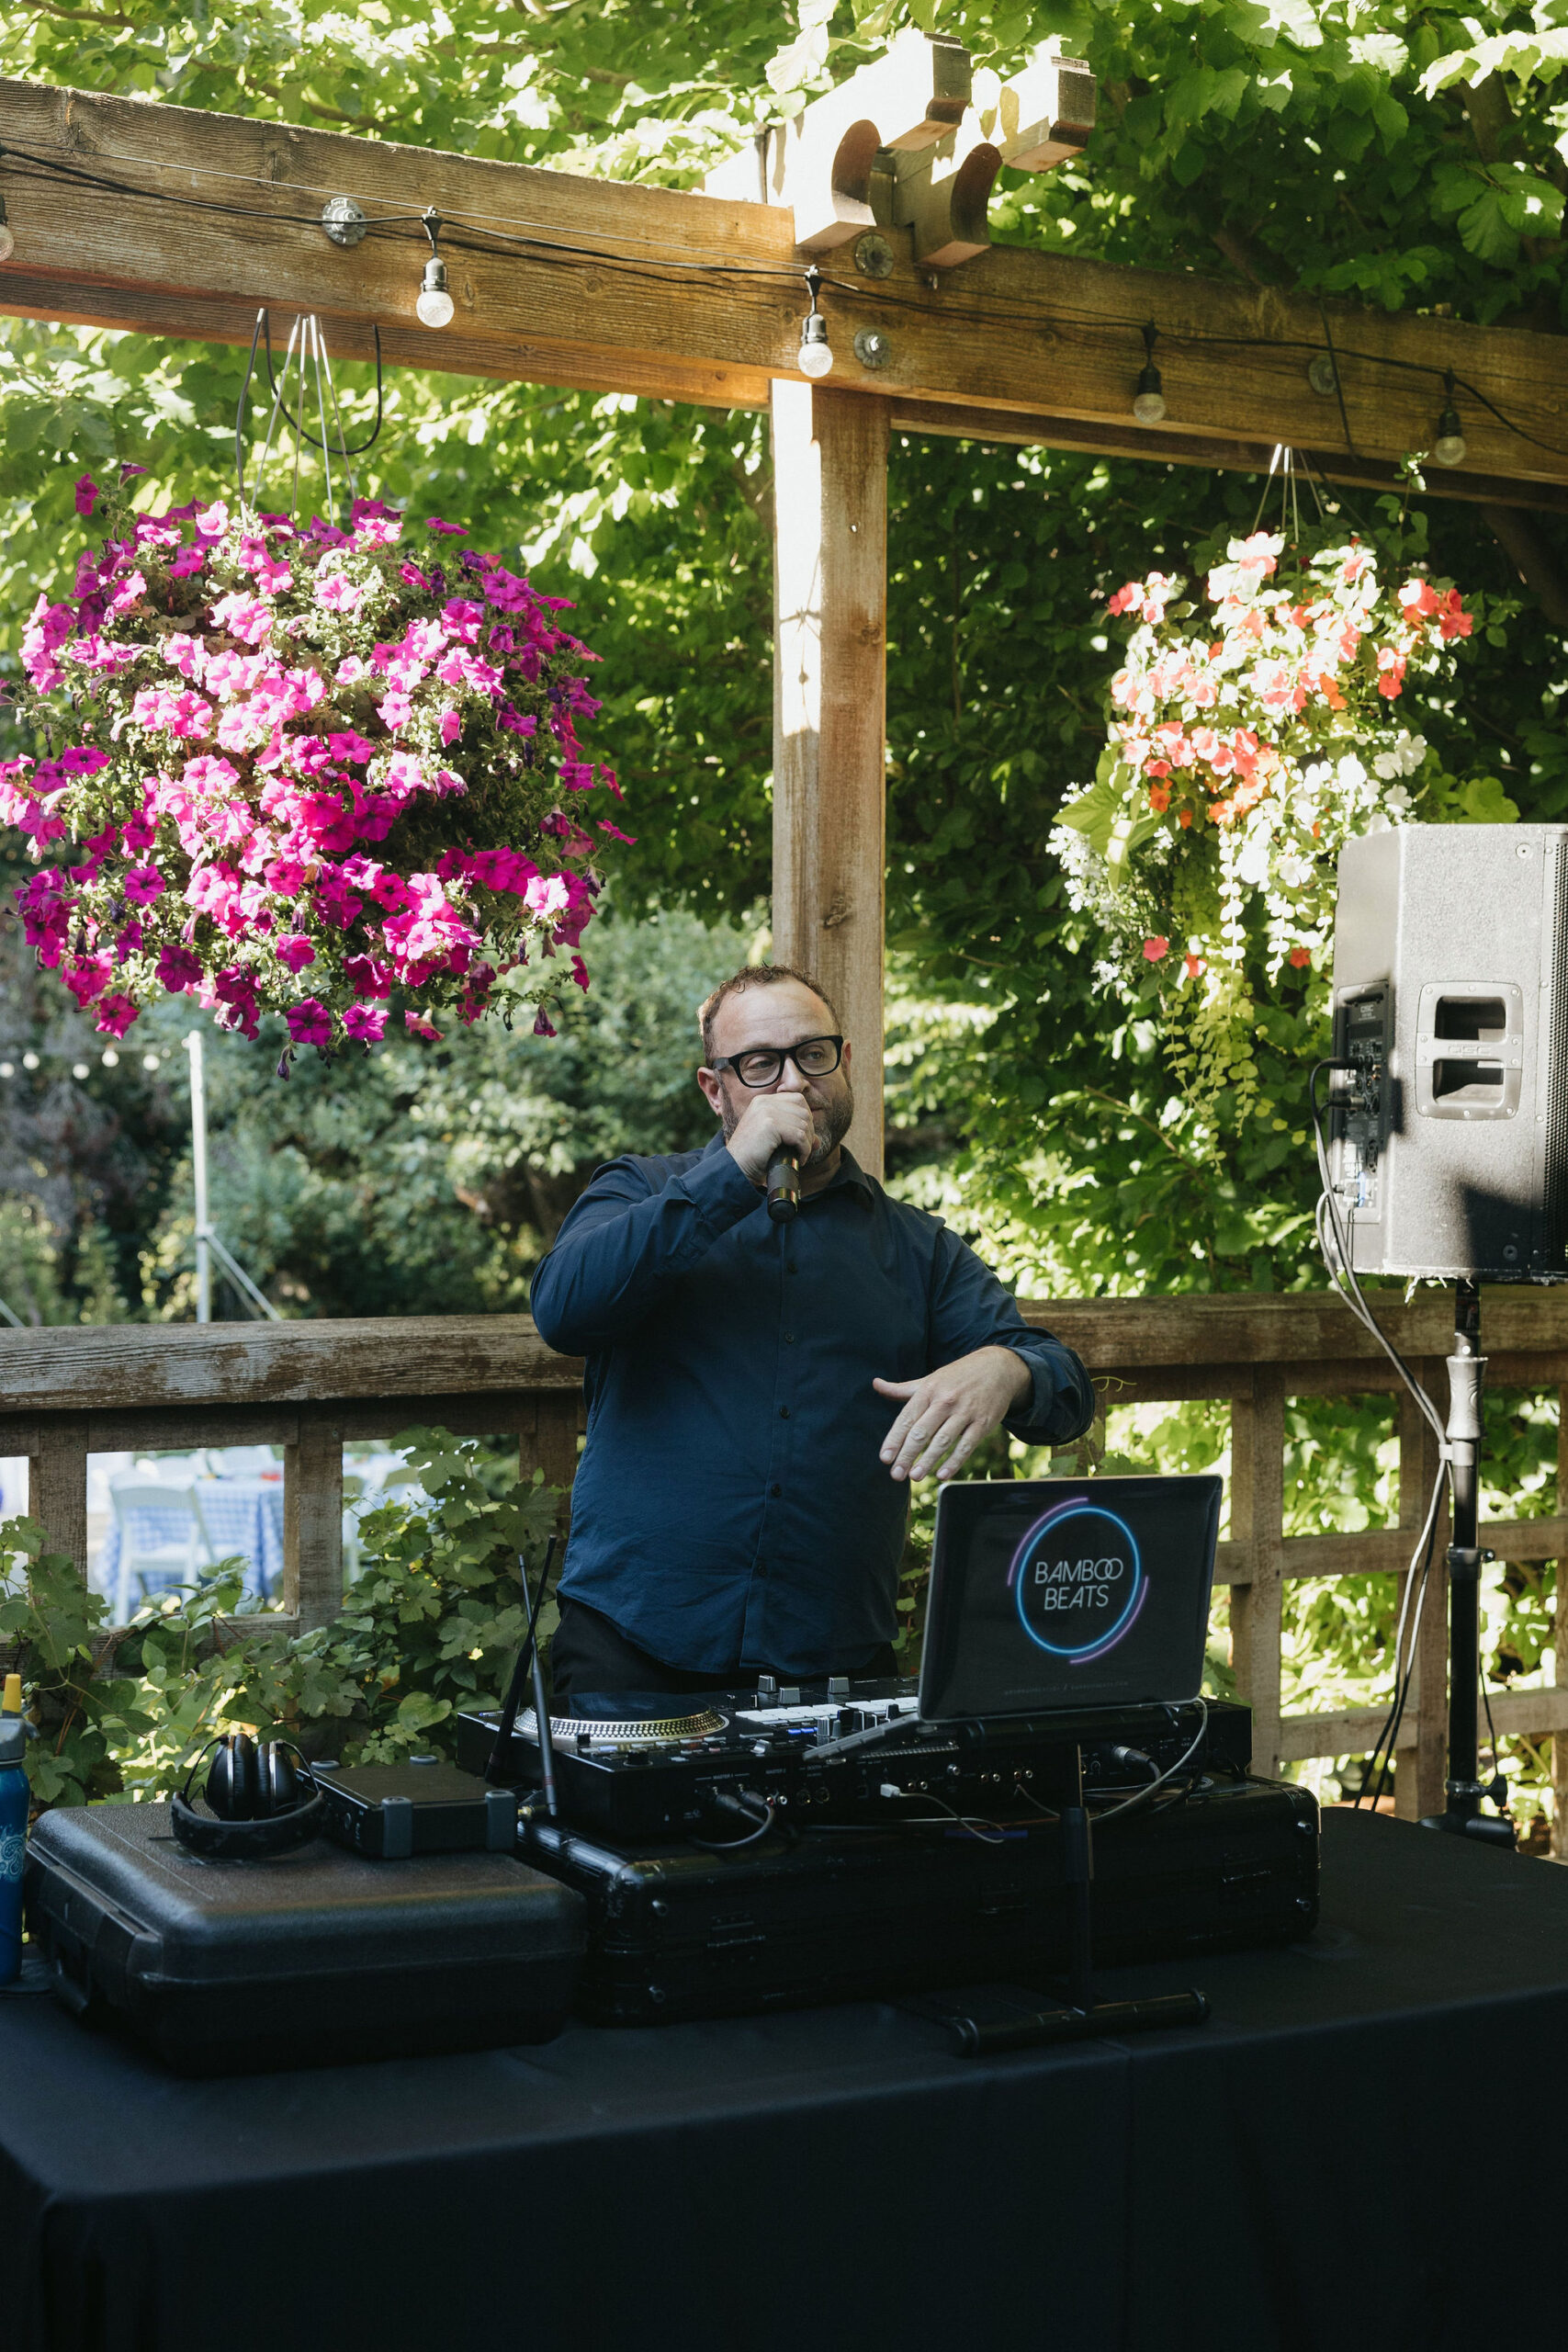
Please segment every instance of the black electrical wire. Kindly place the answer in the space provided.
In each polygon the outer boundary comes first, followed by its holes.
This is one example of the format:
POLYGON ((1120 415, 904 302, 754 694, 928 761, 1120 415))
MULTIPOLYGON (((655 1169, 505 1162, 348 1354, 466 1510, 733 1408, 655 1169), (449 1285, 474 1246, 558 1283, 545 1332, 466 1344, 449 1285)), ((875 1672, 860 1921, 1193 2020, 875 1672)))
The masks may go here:
MULTIPOLYGON (((1316 1096, 1316 1081, 1319 1071, 1358 1068, 1344 1057, 1325 1057, 1314 1063, 1309 1073, 1309 1099, 1322 1190, 1320 1210, 1326 1209, 1333 1236, 1333 1253, 1325 1248, 1325 1262, 1331 1282, 1359 1321, 1392 1362, 1403 1383, 1441 1443, 1446 1446, 1447 1431, 1441 1414, 1371 1312, 1351 1263, 1351 1248, 1340 1218, 1338 1204, 1333 1189, 1322 1117, 1316 1096)), ((1321 1218, 1318 1225, 1320 1245, 1325 1238, 1321 1218)))
POLYGON ((689 1834, 688 1842, 704 1850, 720 1853, 738 1849, 753 1845, 768 1835, 773 1826, 775 1807, 771 1800, 756 1798, 753 1805, 747 1805, 738 1797, 730 1800, 730 1808, 758 1825, 750 1833, 733 1839, 714 1840, 689 1834), (754 1807, 756 1804, 762 1807, 761 1818, 754 1807))
MULTIPOLYGON (((798 274, 793 266, 660 258, 649 260, 592 246, 493 228, 475 220, 468 236, 453 233, 449 224, 443 231, 448 251, 493 252, 497 248, 527 249, 547 261, 590 261, 650 275, 692 273, 794 283, 798 274)), ((0 154, 31 167, 34 175, 62 178, 102 192, 230 217, 321 231, 320 216, 238 205, 215 198, 146 189, 29 150, 6 144, 0 154)), ((1489 413, 1509 434, 1554 457, 1568 457, 1568 451, 1543 440, 1516 422, 1471 382, 1445 366, 1335 347, 1323 313, 1338 390, 1339 358, 1449 381, 1489 413)), ((1113 318, 1060 304, 1045 314, 1032 306, 991 299, 982 311, 956 308, 949 314, 955 323, 978 324, 1006 316, 1037 326, 1056 319, 1076 319, 1102 331, 1120 330, 1141 336, 1146 321, 1113 318)), ((1198 329, 1161 328, 1161 340, 1175 345, 1319 352, 1321 345, 1302 339, 1213 334, 1198 329)), ((929 315, 928 302, 869 282, 855 286, 856 298, 929 315)), ((368 237, 405 222, 423 222, 423 214, 386 215, 367 222, 368 237)), ((1341 421, 1349 434, 1341 392, 1341 421)))
POLYGON ((1208 1702, 1201 1697, 1197 1702, 1200 1713, 1199 1724, 1191 1741, 1181 1756, 1152 1782, 1120 1803, 1090 1816, 1096 1827, 1145 1804, 1157 1791, 1174 1779, 1197 1751, 1206 1734, 1209 1714, 1208 1702))
MULTIPOLYGON (((383 378, 381 344, 378 323, 372 322, 376 374, 376 418, 367 438, 350 447, 340 433, 337 447, 332 448, 307 426, 302 428, 303 438, 312 447, 346 460, 361 456, 374 447, 380 435, 383 422, 383 378)), ((275 400, 280 397, 270 335, 270 311, 264 307, 258 315, 258 327, 264 335, 268 380, 275 400)), ((242 416, 254 367, 256 348, 256 334, 253 333, 250 360, 241 397, 242 416)))
MULTIPOLYGON (((1395 1635, 1395 1688, 1390 1710, 1366 1764, 1351 1809, 1359 1809, 1371 1786, 1371 1805, 1374 1813, 1385 1791, 1414 1678, 1417 1645, 1431 1563, 1436 1520, 1435 1512, 1429 1514, 1422 1555, 1408 1648, 1402 1669, 1401 1656, 1405 1612, 1408 1608, 1412 1585, 1408 1581, 1395 1635)), ((1414 1557, 1407 1577, 1415 1580, 1417 1571, 1414 1557)))
POLYGON ((1418 1636, 1428 1581, 1436 1524, 1449 1459, 1446 1425, 1435 1404, 1371 1314, 1353 1267, 1351 1246, 1339 1215, 1316 1090, 1318 1072, 1359 1067, 1340 1057, 1314 1062, 1309 1073, 1309 1102, 1322 1189, 1314 1224, 1330 1280, 1342 1300, 1385 1353, 1438 1442, 1439 1458, 1424 1525, 1409 1565, 1394 1639, 1394 1688, 1390 1711, 1369 1759, 1353 1806, 1358 1808, 1376 1773, 1371 1798, 1374 1811, 1386 1783, 1413 1679, 1418 1636), (1407 1653, 1404 1638, 1414 1592, 1415 1604, 1407 1653))
POLYGON ((1347 448, 1353 458, 1357 455, 1349 425, 1341 376, 1325 304, 1320 299, 1318 305, 1334 379, 1334 387, 1347 448))

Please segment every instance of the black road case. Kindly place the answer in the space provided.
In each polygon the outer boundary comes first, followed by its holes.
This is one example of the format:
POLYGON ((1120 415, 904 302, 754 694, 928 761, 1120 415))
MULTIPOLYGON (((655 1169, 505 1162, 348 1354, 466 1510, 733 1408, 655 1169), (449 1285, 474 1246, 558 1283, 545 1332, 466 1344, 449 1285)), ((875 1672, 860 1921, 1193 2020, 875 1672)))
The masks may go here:
POLYGON ((359 1859, 321 1841, 257 1862, 202 1860, 175 1841, 164 1804, 100 1804, 48 1812, 31 1832, 26 1876, 28 1928, 66 2004, 97 2022, 122 2021, 181 2073, 220 2074, 549 2040, 569 2014, 586 1939, 585 1904, 578 1894, 506 1854, 479 1852, 381 1861, 359 1859))
MULTIPOLYGON (((816 1826, 720 1855, 686 1843, 614 1848, 525 1812, 522 1851, 589 1898, 592 1929, 578 2005, 594 2021, 645 2024, 897 1993, 993 1977, 1037 1983, 1066 1964, 1067 1910, 1058 1826, 1008 1824, 999 1842, 988 1843, 953 1825, 944 1830, 816 1826)), ((1318 1810, 1311 1792, 1287 1784, 1233 1779, 1105 1825, 1093 1842, 1096 1961, 1126 1963, 1293 1940, 1311 1932, 1318 1913, 1318 1810)))

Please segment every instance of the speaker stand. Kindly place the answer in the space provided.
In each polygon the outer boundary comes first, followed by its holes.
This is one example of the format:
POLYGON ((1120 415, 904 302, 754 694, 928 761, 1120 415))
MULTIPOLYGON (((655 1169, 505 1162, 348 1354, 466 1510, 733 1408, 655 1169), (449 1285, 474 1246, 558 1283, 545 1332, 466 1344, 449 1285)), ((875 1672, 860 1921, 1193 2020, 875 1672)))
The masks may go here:
POLYGON ((1481 1814, 1482 1797, 1497 1792, 1496 1781, 1488 1787, 1479 1781, 1479 1580, 1483 1563, 1494 1556, 1478 1545, 1478 1472, 1483 1429, 1482 1393, 1486 1360, 1481 1352, 1479 1283, 1462 1277, 1455 1283, 1454 1351, 1448 1360, 1450 1399, 1447 1427, 1452 1499, 1452 1539, 1447 1553, 1450 1601, 1448 1773, 1444 1811, 1423 1818, 1420 1826, 1511 1848, 1516 1844, 1515 1826, 1505 1817, 1481 1814))

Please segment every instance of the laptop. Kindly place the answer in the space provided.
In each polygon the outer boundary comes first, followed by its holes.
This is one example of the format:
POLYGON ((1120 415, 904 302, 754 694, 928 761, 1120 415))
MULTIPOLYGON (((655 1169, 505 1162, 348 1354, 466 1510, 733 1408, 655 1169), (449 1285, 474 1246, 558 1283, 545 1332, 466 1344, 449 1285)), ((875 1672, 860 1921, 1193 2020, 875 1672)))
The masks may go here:
POLYGON ((1218 1475, 952 1482, 940 1493, 918 1699, 919 1717, 933 1722, 1190 1702, 1200 1694, 1223 1488, 1218 1475))

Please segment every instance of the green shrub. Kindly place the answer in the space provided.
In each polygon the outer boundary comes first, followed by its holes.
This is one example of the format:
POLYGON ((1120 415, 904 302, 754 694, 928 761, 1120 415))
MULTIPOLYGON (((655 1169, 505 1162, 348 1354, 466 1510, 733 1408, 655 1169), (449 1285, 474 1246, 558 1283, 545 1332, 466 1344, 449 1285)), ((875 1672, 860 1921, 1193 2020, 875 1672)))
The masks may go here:
MULTIPOLYGON (((0 1523, 0 1642, 6 1668, 22 1672, 25 1703, 38 1731, 28 1758, 33 1798, 39 1807, 103 1797, 155 1798, 172 1794, 206 1743, 220 1732, 240 1729, 295 1740, 308 1755, 353 1761, 393 1761, 415 1750, 452 1756, 456 1713, 494 1694, 522 1639, 524 1618, 516 1567, 520 1550, 535 1574, 560 1506, 542 1477, 499 1479, 480 1442, 416 1428, 396 1440, 426 1491, 420 1506, 393 1500, 362 1521, 362 1567, 332 1624, 297 1636, 269 1629, 268 1614, 243 1602, 243 1562, 226 1561, 198 1583, 150 1602, 126 1628, 107 1629, 107 1601, 86 1589, 69 1557, 49 1552, 44 1530, 26 1518, 0 1523)), ((556 1622, 553 1601, 540 1620, 547 1642, 556 1622)))

